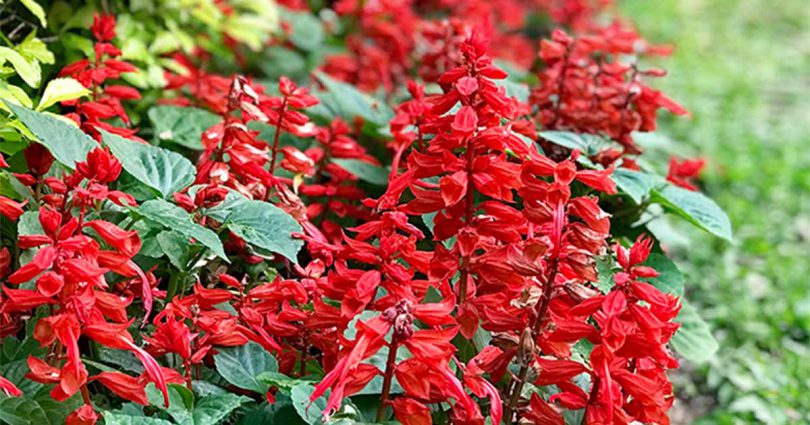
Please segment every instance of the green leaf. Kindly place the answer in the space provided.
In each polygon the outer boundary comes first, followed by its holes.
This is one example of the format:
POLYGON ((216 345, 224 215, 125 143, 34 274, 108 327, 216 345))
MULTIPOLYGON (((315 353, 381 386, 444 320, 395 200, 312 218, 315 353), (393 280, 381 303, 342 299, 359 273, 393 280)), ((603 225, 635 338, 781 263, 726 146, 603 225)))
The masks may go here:
POLYGON ((178 144, 193 150, 202 150, 201 138, 204 131, 221 121, 220 117, 208 111, 199 108, 168 105, 160 105, 149 109, 148 116, 153 125, 156 137, 162 142, 166 141, 178 144))
POLYGON ((668 210, 685 219, 700 228, 710 233, 729 241, 733 239, 731 224, 727 214, 712 200, 701 193, 674 186, 668 185, 662 189, 655 191, 653 195, 653 200, 661 204, 668 210))
POLYGON ((169 198, 173 193, 183 190, 194 182, 196 170, 193 164, 187 159, 181 155, 155 146, 140 144, 103 130, 99 130, 102 135, 103 142, 108 146, 115 157, 119 159, 124 169, 139 181, 159 192, 163 198, 169 198))
POLYGON ((302 228, 295 219, 283 210, 269 203, 255 200, 247 200, 237 208, 233 209, 224 223, 230 230, 250 244, 261 249, 281 254, 297 264, 297 254, 304 242, 299 239, 293 239, 292 233, 302 233, 302 228))
POLYGON ((697 311, 694 307, 682 300, 683 304, 681 309, 675 321, 681 324, 681 326, 672 338, 670 342, 674 349, 685 358, 696 363, 702 363, 712 358, 719 348, 718 344, 713 336, 709 327, 699 315, 697 311))
POLYGON ((191 215, 180 207, 161 199, 147 201, 132 210, 144 217, 147 221, 164 227, 179 233, 189 239, 193 238, 199 243, 207 247, 215 254, 224 260, 228 261, 221 242, 215 232, 192 221, 191 215))
POLYGON ((192 413, 194 425, 214 425, 219 423, 230 416, 232 412, 248 401, 252 401, 250 398, 230 393, 216 395, 205 397, 196 404, 192 413))
POLYGON ((328 92, 317 95, 322 102, 308 110, 315 114, 329 119, 340 117, 351 123, 357 117, 361 117, 366 121, 378 127, 385 127, 390 119, 394 116, 393 110, 384 103, 371 97, 352 86, 334 79, 319 71, 315 71, 315 76, 326 88, 328 92))
POLYGON ((194 406, 194 395, 185 387, 178 384, 168 384, 169 406, 164 406, 164 399, 161 391, 157 389, 155 385, 150 383, 146 388, 146 393, 149 400, 150 404, 168 413, 175 422, 182 425, 190 425, 194 423, 191 411, 194 406))
POLYGON ((156 240, 161 251, 167 256, 174 267, 182 271, 186 271, 188 265, 192 258, 188 245, 187 240, 182 234, 175 231, 168 230, 160 232, 156 237, 156 240))
POLYGON ((333 159, 332 162, 333 162, 356 176, 361 180, 378 185, 387 185, 389 180, 389 174, 387 170, 382 167, 378 166, 356 159, 333 159))
POLYGON ((650 201, 660 204, 667 210, 685 219, 703 230, 727 240, 731 241, 733 237, 730 221, 726 213, 712 200, 701 193, 692 191, 672 185, 666 182, 663 177, 644 172, 629 170, 620 168, 614 171, 612 176, 620 191, 631 197, 635 203, 640 204, 642 200, 649 196, 650 201))
POLYGON ((41 81, 41 69, 39 64, 34 58, 28 59, 19 52, 8 47, 0 46, 0 66, 6 61, 10 62, 12 66, 21 79, 32 88, 38 88, 41 81))
POLYGON ((620 168, 615 170, 611 176, 616 184, 618 189, 629 196, 636 204, 640 204, 650 193, 652 189, 665 185, 666 183, 662 177, 644 172, 631 170, 623 168, 620 168))
POLYGON ((659 253, 652 253, 644 263, 644 265, 654 268, 660 275, 654 278, 641 278, 640 280, 650 283, 663 292, 673 294, 679 297, 683 297, 685 278, 681 271, 678 269, 677 265, 664 255, 659 253))
POLYGON ((29 61, 35 61, 38 68, 40 63, 47 64, 52 64, 56 61, 53 53, 49 51, 46 44, 41 40, 36 37, 36 31, 31 31, 21 43, 14 48, 29 61))
POLYGON ((89 94, 90 91, 73 78, 58 78, 48 82, 36 110, 41 111, 59 102, 75 99, 89 94))
POLYGON ((182 385, 169 384, 169 408, 163 406, 163 396, 152 383, 147 388, 147 395, 152 405, 169 414, 175 423, 182 425, 216 425, 231 415, 231 413, 243 404, 252 400, 249 398, 230 393, 219 394, 208 396, 196 401, 192 392, 182 385))
MULTIPOLYGON (((240 193, 234 190, 229 188, 225 199, 214 207, 204 209, 204 214, 221 223, 225 221, 232 211, 241 208, 242 204, 250 200, 240 193)), ((191 187, 188 191, 190 197, 194 198, 198 190, 204 186, 200 185, 196 185, 191 187)))
POLYGON ((38 19, 42 27, 46 27, 47 23, 44 9, 34 0, 20 0, 23 5, 38 19))
POLYGON ((228 382, 237 387, 258 393, 263 395, 269 388, 269 384, 257 379, 262 372, 278 372, 278 365, 276 359, 257 343, 250 342, 244 346, 224 348, 215 356, 216 369, 228 382))
POLYGON ((311 425, 321 422, 322 416, 326 406, 327 400, 325 395, 317 399, 310 403, 310 396, 315 390, 314 386, 307 383, 301 383, 292 388, 291 395, 293 404, 296 411, 304 421, 311 425))
POLYGON ((105 421, 105 425, 172 425, 172 422, 157 418, 142 416, 131 416, 108 411, 103 413, 103 416, 105 421))
POLYGON ((292 44, 300 49, 308 51, 314 51, 322 46, 325 36, 322 22, 314 15, 308 12, 294 12, 284 8, 280 8, 284 20, 290 24, 291 32, 289 36, 289 40, 292 44))
POLYGON ((0 422, 12 425, 29 425, 35 423, 47 424, 51 423, 42 407, 36 401, 23 397, 13 397, 0 400, 0 422))
MULTIPOLYGON (((81 397, 77 394, 62 402, 56 402, 50 396, 50 388, 38 384, 40 388, 32 390, 20 388, 25 392, 21 397, 0 398, 0 423, 15 425, 28 425, 32 424, 43 425, 63 425, 69 413, 81 405, 81 397)), ((29 371, 26 365, 25 372, 29 371)))
POLYGON ((6 102, 7 106, 11 109, 20 120, 52 154, 56 160, 70 169, 74 169, 76 162, 85 161, 88 153, 99 145, 94 140, 77 127, 66 122, 52 114, 34 111, 27 108, 6 102))
POLYGON ((0 99, 2 99, 6 102, 0 102, 0 109, 6 111, 10 112, 5 103, 11 102, 20 105, 30 108, 33 106, 31 99, 25 91, 19 87, 10 84, 0 79, 0 99))
POLYGON ((590 134, 561 131, 544 131, 537 133, 543 138, 555 144, 574 150, 578 150, 586 157, 594 156, 610 145, 610 142, 604 138, 596 135, 590 134))

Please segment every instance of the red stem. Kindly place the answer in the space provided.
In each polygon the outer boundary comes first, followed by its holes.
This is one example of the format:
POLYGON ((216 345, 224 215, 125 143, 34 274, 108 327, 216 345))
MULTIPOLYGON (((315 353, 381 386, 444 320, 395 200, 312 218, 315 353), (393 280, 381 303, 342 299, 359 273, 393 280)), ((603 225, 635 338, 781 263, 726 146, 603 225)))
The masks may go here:
POLYGON ((396 359, 396 355, 399 344, 398 341, 393 340, 392 336, 392 343, 390 344, 387 358, 380 404, 377 411, 376 422, 382 422, 385 415, 385 410, 389 402, 390 391, 396 359))
POLYGON ((280 137, 281 131, 281 127, 287 103, 287 99, 285 96, 279 109, 279 115, 278 119, 276 123, 276 130, 274 135, 274 139, 270 167, 270 173, 273 175, 277 158, 277 153, 280 137))
MULTIPOLYGON (((472 144, 472 138, 468 138, 466 149, 466 160, 467 184, 465 198, 465 226, 469 226, 473 220, 474 198, 474 186, 472 164, 474 157, 474 150, 472 144)), ((469 276, 469 264, 470 260, 469 255, 462 257, 459 291, 459 305, 465 302, 467 290, 467 283, 469 276)))

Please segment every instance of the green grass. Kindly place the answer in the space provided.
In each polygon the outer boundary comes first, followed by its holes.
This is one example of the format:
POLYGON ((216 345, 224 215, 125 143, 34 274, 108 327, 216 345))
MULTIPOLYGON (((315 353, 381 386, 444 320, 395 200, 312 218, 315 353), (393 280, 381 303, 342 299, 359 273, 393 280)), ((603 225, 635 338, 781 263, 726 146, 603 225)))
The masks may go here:
POLYGON ((709 164, 703 176, 703 190, 728 212, 735 230, 735 242, 730 244, 678 227, 691 243, 671 249, 689 278, 688 297, 711 325, 721 347, 716 359, 705 365, 683 365, 683 371, 674 378, 679 398, 673 413, 673 422, 715 424, 760 423, 777 424, 810 423, 810 128, 810 6, 803 0, 773 2, 766 0, 621 0, 621 12, 635 22, 641 33, 652 42, 676 44, 675 55, 654 63, 671 71, 657 86, 692 111, 692 118, 665 118, 659 131, 675 141, 675 153, 707 157, 709 164))

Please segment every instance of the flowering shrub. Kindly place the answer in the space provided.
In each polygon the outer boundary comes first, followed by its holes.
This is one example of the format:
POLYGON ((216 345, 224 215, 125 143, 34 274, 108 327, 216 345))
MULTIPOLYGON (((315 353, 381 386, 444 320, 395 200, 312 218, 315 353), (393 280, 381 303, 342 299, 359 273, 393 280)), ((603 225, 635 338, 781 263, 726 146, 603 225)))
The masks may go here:
MULTIPOLYGON (((646 77, 665 73, 644 68, 638 57, 669 52, 646 42, 625 22, 599 26, 606 1, 505 1, 493 2, 335 2, 327 9, 292 0, 251 6, 237 1, 202 2, 190 18, 164 4, 159 11, 117 9, 99 10, 85 28, 65 23, 60 8, 49 12, 66 64, 46 87, 36 109, 22 88, 2 81, 2 248, 0 252, 1 420, 8 423, 161 424, 376 422, 481 424, 666 423, 675 397, 666 373, 683 361, 709 357, 717 347, 702 321, 682 297, 684 279, 646 224, 651 216, 670 213, 727 240, 732 236, 726 216, 696 186, 703 160, 672 160, 667 177, 657 175, 633 136, 655 130, 658 109, 686 115, 684 107, 647 85, 646 77), (257 21, 278 16, 279 26, 257 21)), ((26 83, 25 66, 12 53, 41 60, 46 54, 4 47, 0 54, 26 83)), ((45 11, 33 2, 22 2, 37 16, 45 11)))

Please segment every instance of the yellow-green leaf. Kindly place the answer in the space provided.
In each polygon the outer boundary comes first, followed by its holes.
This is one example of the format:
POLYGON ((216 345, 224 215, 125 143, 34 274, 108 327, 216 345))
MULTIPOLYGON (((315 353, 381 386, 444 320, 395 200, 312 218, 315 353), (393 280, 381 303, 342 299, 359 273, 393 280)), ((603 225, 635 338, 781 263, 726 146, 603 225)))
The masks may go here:
POLYGON ((59 102, 75 99, 90 94, 89 90, 76 80, 72 78, 58 78, 48 82, 38 106, 36 110, 41 111, 59 102))
POLYGON ((23 5, 38 19, 43 27, 47 26, 46 18, 44 9, 36 2, 33 0, 20 0, 23 5))
POLYGON ((12 66, 25 83, 34 88, 39 86, 41 79, 41 70, 38 62, 34 60, 30 61, 18 52, 10 48, 0 46, 0 64, 6 61, 10 62, 12 66))

